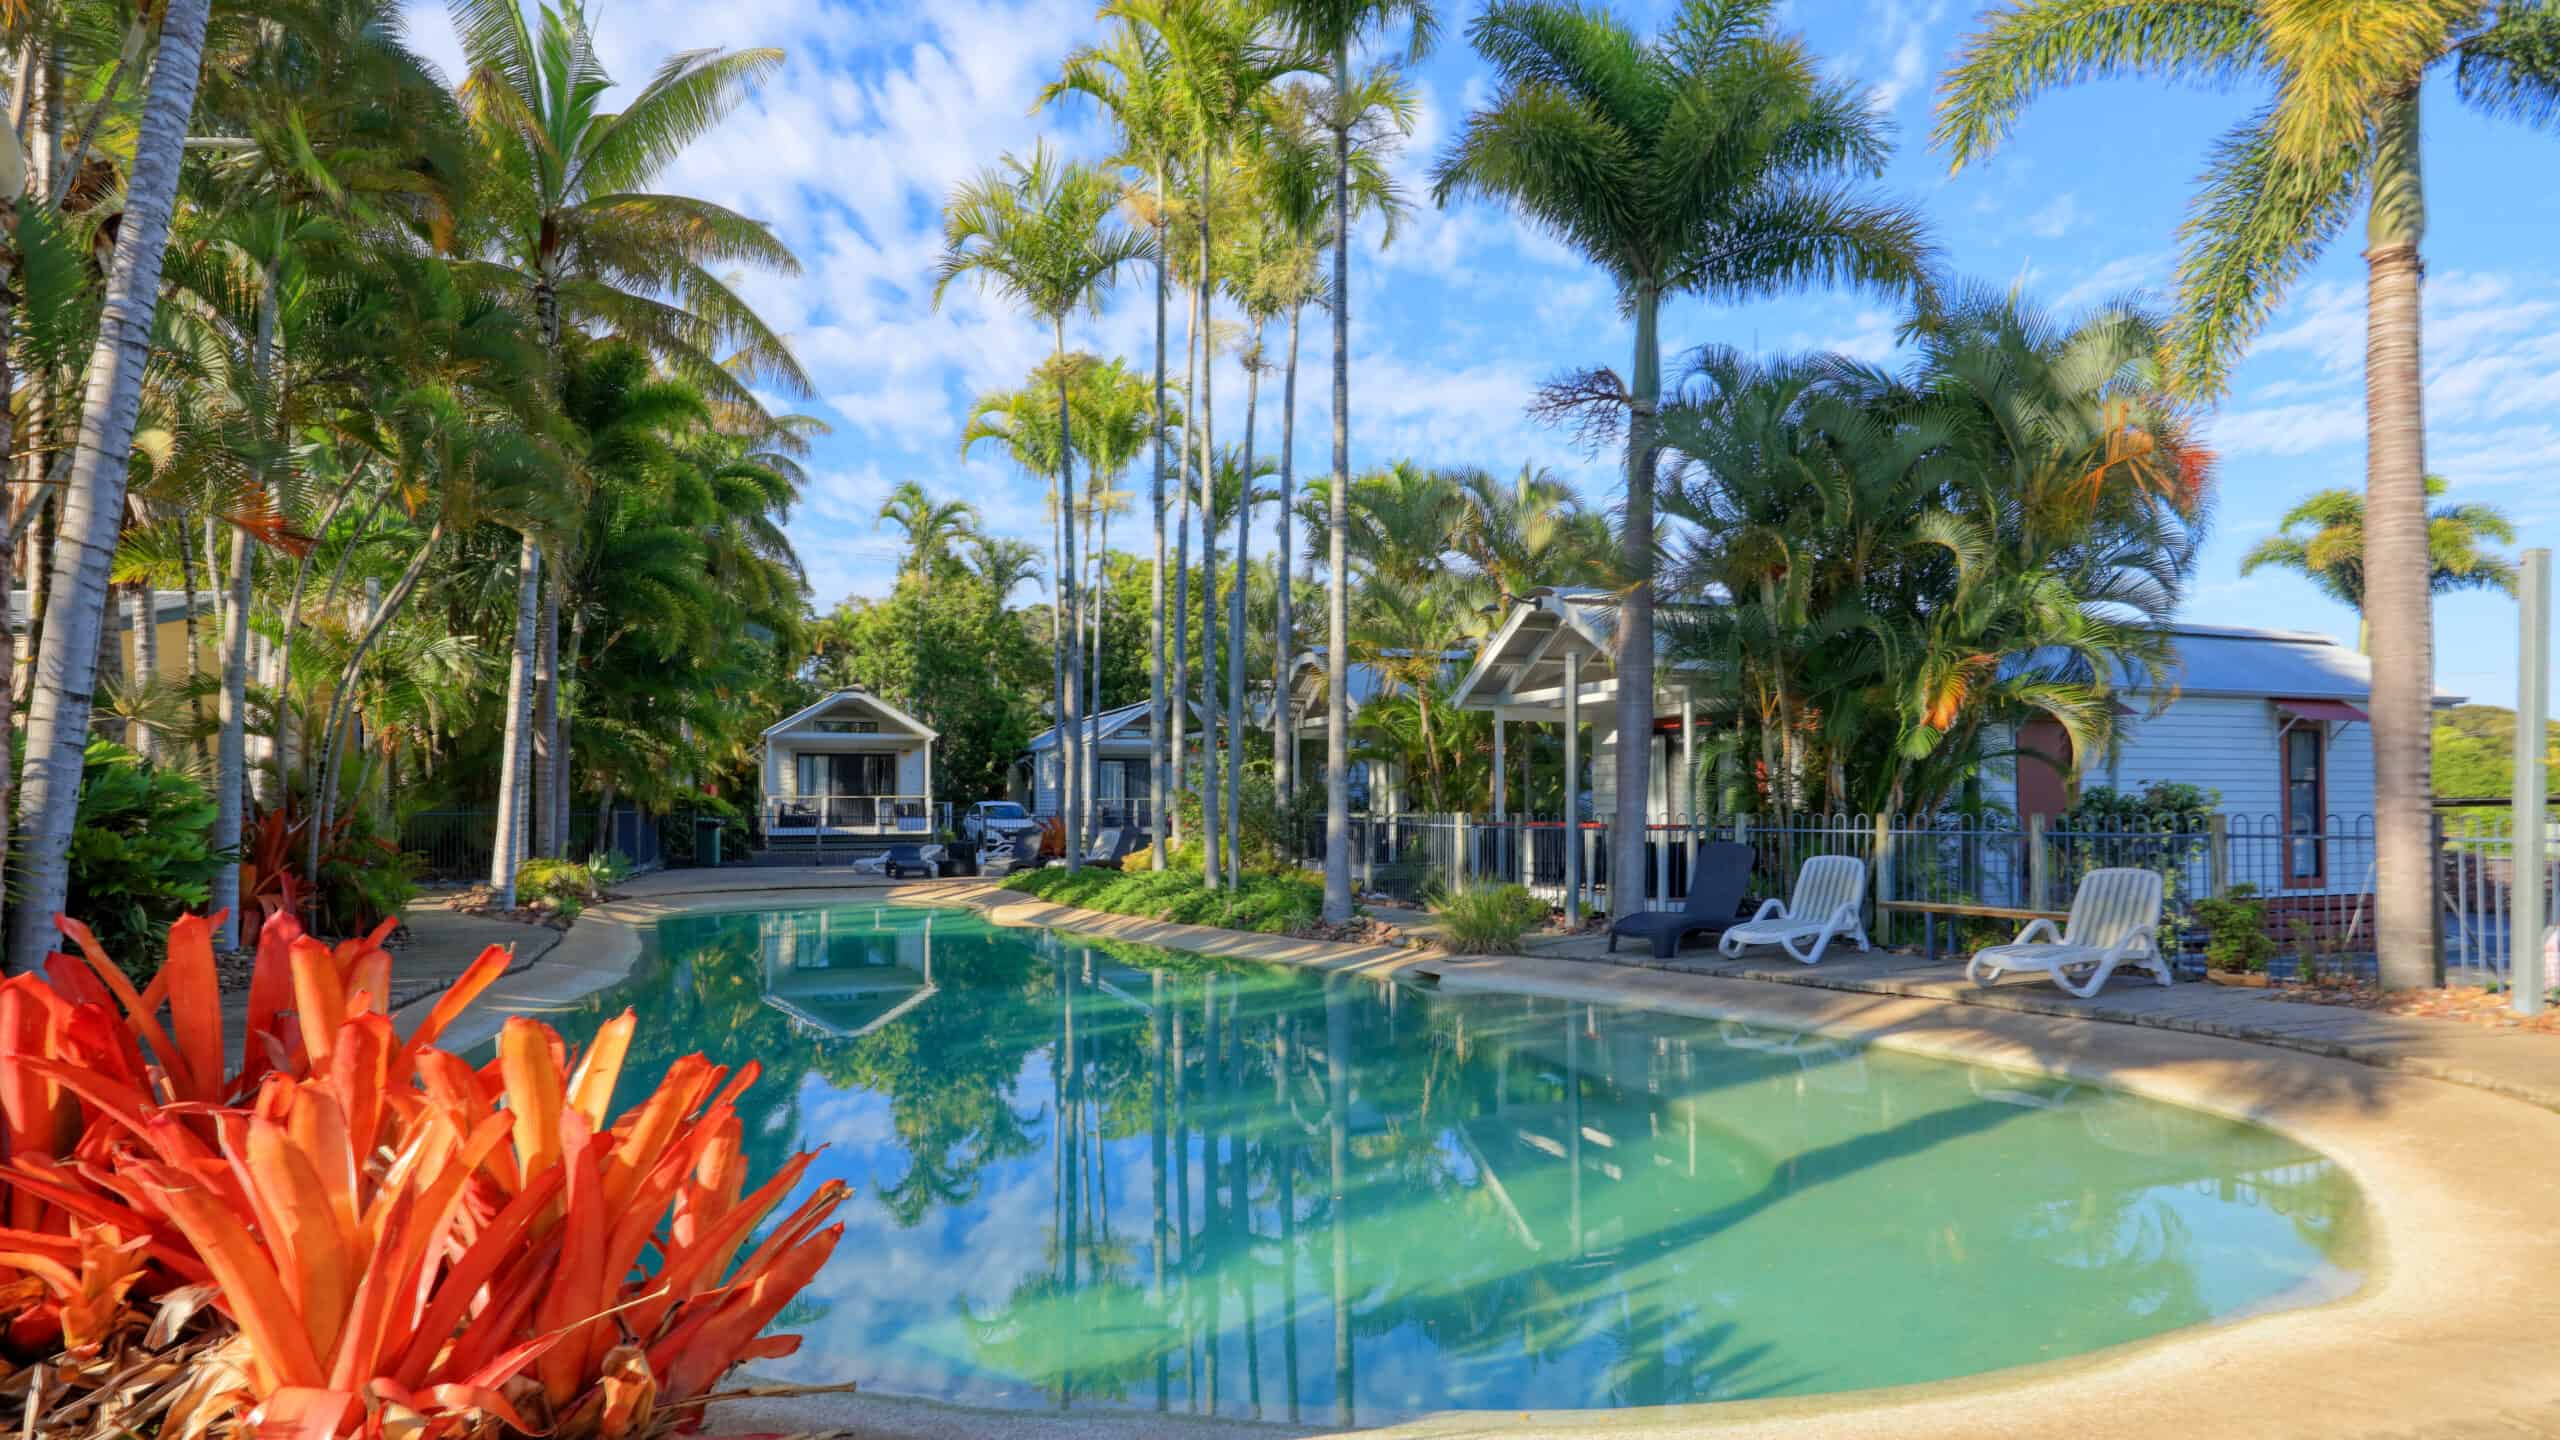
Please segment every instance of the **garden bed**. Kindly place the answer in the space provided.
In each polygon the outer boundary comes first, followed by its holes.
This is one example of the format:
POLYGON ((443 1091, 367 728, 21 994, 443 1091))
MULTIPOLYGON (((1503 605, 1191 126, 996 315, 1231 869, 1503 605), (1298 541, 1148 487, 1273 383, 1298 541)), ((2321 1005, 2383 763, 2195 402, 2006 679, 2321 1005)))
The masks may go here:
POLYGON ((1122 871, 1091 867, 1075 871, 1054 867, 1017 873, 1001 882, 1004 887, 1056 904, 1108 913, 1259 933, 1294 935, 1313 931, 1322 921, 1322 886, 1316 878, 1295 873, 1248 873, 1237 888, 1209 890, 1197 873, 1184 871, 1122 871))

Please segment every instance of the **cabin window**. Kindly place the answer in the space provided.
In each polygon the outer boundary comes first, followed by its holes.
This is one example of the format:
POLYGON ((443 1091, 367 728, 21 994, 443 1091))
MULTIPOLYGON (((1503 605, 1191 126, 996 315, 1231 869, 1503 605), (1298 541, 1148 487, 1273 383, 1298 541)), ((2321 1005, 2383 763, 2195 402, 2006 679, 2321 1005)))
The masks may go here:
POLYGON ((803 797, 892 795, 898 793, 896 774, 896 755, 869 753, 865 754, 803 754, 797 757, 798 793, 803 797))
POLYGON ((820 733, 870 735, 879 733, 879 723, 876 719, 823 718, 814 722, 811 728, 820 733))
POLYGON ((2319 884, 2325 877, 2324 829, 2326 738, 2324 726, 2311 723, 2293 725, 2282 732, 2287 885, 2301 886, 2319 884))

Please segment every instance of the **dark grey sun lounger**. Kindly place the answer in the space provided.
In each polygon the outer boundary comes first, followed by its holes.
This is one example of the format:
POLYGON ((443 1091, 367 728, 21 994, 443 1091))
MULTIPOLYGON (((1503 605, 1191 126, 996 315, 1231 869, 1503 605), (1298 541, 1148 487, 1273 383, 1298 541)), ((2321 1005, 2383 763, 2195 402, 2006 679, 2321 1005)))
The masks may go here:
POLYGON ((1621 938, 1646 940, 1655 959, 1671 959, 1690 935, 1704 935, 1712 939, 1737 922, 1739 906, 1749 882, 1753 860, 1753 847, 1740 842, 1713 842, 1700 844, 1690 877, 1688 898, 1682 910, 1640 913, 1613 922, 1608 947, 1614 953, 1621 938))

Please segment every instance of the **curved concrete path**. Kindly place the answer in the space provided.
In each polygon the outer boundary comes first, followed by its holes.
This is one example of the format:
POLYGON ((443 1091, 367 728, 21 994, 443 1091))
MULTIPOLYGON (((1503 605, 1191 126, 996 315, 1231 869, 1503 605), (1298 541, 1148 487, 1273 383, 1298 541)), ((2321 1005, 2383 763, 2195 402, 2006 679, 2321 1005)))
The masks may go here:
MULTIPOLYGON (((2362 1188, 2370 1221, 2364 1287, 2344 1301, 2193 1330, 2053 1364, 1904 1389, 1652 1410, 1439 1415, 1358 1433, 1401 1440, 1453 1440, 1457 1437, 1712 1436, 1744 1440, 1981 1440, 1985 1435, 2359 1440, 2464 1440, 2560 1434, 2560 1126, 2560 1115, 2462 1084, 2215 1036, 1944 1002, 1532 957, 1458 959, 1412 951, 1333 946, 1060 909, 975 881, 863 887, 763 870, 740 876, 649 877, 658 883, 587 915, 542 962, 500 984, 466 1020, 454 1043, 493 1033, 504 1016, 566 1004, 624 977, 656 917, 685 910, 803 904, 835 896, 974 906, 1002 925, 1054 926, 1199 952, 1376 974, 1422 971, 1444 987, 1524 992, 1812 1030, 1911 1053, 2088 1080, 2266 1125, 2327 1153, 2362 1188)), ((1141 1414, 985 1412, 871 1395, 746 1402, 712 1413, 721 1432, 838 1430, 883 1440, 1009 1436, 1110 1440, 1332 1432, 1141 1414)))

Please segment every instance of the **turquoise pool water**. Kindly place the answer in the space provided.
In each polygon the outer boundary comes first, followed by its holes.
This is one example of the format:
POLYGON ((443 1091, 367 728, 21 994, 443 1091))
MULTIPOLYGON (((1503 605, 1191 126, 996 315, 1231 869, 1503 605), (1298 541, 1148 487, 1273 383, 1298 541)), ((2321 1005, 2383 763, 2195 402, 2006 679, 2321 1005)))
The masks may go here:
POLYGON ((1446 993, 989 925, 971 913, 868 906, 669 918, 632 981, 563 1021, 573 1040, 628 1003, 644 1017, 624 1084, 633 1094, 681 1051, 767 1067, 741 1110, 760 1171, 802 1148, 828 1147, 810 1176, 851 1181, 846 1242, 782 1325, 809 1338, 776 1373, 988 1406, 1153 1408, 1361 1424, 1447 1408, 1609 1407, 1817 1393, 1953 1377, 2064 1356, 2352 1288, 2357 1199, 2328 1161, 2272 1134, 2118 1094, 1697 1019, 1515 996, 1446 993))

